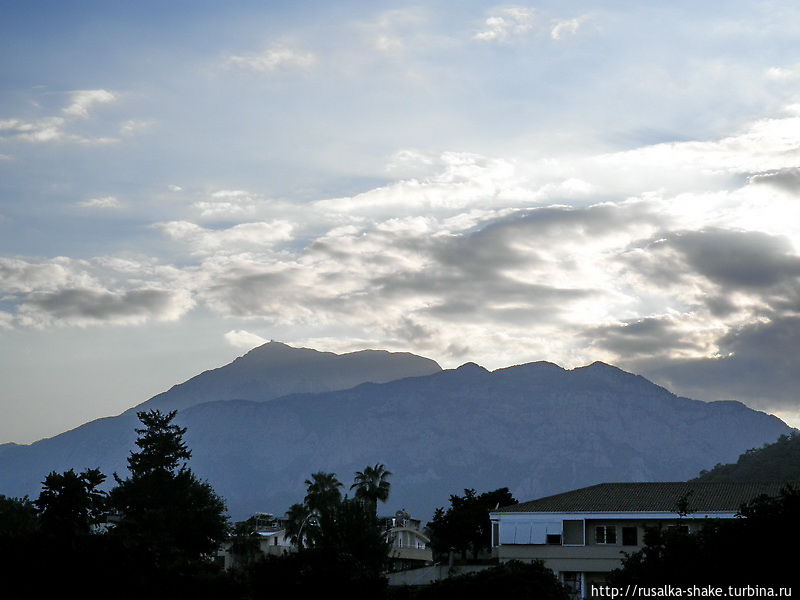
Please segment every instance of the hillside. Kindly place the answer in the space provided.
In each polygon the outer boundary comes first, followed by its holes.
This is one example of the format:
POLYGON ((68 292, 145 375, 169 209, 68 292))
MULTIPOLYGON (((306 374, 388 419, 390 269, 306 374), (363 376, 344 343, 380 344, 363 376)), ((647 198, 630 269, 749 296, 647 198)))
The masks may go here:
POLYGON ((752 448, 740 455, 736 463, 728 464, 718 464, 709 471, 702 471, 695 481, 800 481, 800 434, 793 432, 787 435, 782 435, 775 443, 767 444, 760 448, 752 448))
MULTIPOLYGON (((792 430, 782 421, 736 402, 705 402, 681 398, 639 376, 599 363, 571 370, 540 361, 490 372, 472 362, 455 369, 383 383, 364 383, 350 389, 312 394, 295 394, 265 401, 223 400, 192 405, 180 411, 176 421, 188 428, 187 440, 193 450, 192 467, 224 496, 235 519, 257 510, 279 513, 304 495, 303 481, 315 470, 335 471, 345 483, 367 464, 384 463, 392 472, 393 491, 387 511, 404 506, 425 519, 453 493, 468 487, 484 490, 507 486, 521 501, 604 481, 685 480, 710 463, 732 461, 745 449, 771 441, 792 430)), ((6 447, 0 454, 0 494, 38 494, 38 483, 48 471, 99 466, 106 473, 123 472, 136 421, 132 411, 117 417, 99 420, 56 437, 27 446, 6 447)), ((232 385, 228 372, 204 374, 211 388, 220 374, 232 385)), ((315 380, 315 370, 306 368, 306 378, 315 380)))

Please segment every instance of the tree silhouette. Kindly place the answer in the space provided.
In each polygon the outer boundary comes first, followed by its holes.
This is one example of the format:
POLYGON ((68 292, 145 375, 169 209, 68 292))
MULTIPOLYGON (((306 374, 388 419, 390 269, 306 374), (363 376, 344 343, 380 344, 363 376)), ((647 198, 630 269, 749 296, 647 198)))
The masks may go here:
POLYGON ((291 506, 287 512, 287 516, 286 535, 292 543, 301 549, 313 544, 314 535, 318 526, 317 517, 309 508, 305 503, 296 503, 291 506))
POLYGON ((165 414, 158 410, 151 410, 136 413, 139 419, 145 427, 141 429, 134 429, 139 436, 135 443, 140 450, 131 453, 128 459, 128 466, 132 475, 141 476, 158 471, 173 472, 180 464, 182 468, 191 456, 191 452, 183 440, 183 436, 187 430, 171 423, 178 411, 172 411, 165 414))
POLYGON ((42 533, 57 539, 60 543, 73 543, 78 536, 89 534, 92 525, 98 521, 104 511, 107 497, 106 493, 97 489, 106 478, 98 469, 89 469, 79 474, 71 469, 61 474, 54 472, 49 473, 42 483, 42 490, 35 504, 40 514, 42 533))
POLYGON ((433 519, 429 522, 427 527, 430 534, 432 550, 436 556, 442 557, 452 550, 460 552, 465 560, 468 551, 475 557, 482 551, 491 548, 491 536, 489 512, 499 506, 505 506, 517 503, 507 487, 478 495, 474 489, 465 489, 463 496, 452 494, 450 498, 451 507, 446 510, 441 507, 436 509, 433 519))
POLYGON ((697 520, 700 529, 690 533, 681 532, 678 528, 648 528, 645 533, 643 549, 625 556, 621 568, 610 573, 607 581, 616 587, 630 584, 719 585, 754 585, 791 587, 796 581, 796 554, 795 541, 800 533, 800 490, 788 486, 776 497, 761 496, 742 506, 739 513, 742 518, 697 520))
POLYGON ((136 413, 145 428, 135 430, 139 435, 136 444, 140 451, 132 452, 128 460, 130 475, 125 481, 115 474, 117 485, 110 493, 110 505, 121 513, 121 520, 112 532, 145 564, 151 564, 161 572, 185 571, 204 563, 226 537, 228 525, 224 502, 207 482, 200 481, 185 463, 192 455, 182 438, 187 430, 171 423, 176 411, 165 414, 156 410, 136 413))
POLYGON ((318 514, 322 514, 333 509, 341 500, 341 493, 340 488, 344 486, 337 478, 335 473, 318 472, 312 474, 310 480, 305 480, 307 491, 304 501, 309 510, 318 514))
POLYGON ((367 466, 364 470, 355 473, 354 482, 350 489, 355 489, 355 498, 365 501, 377 511, 377 501, 386 502, 389 496, 391 485, 387 479, 392 473, 386 469, 383 464, 377 464, 373 466, 367 466))

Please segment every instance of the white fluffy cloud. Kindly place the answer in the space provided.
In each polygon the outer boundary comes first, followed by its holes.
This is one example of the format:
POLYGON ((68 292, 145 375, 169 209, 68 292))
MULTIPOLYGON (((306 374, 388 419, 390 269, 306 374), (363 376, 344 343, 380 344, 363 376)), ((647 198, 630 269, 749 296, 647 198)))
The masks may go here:
POLYGON ((89 112, 92 107, 98 104, 104 104, 112 102, 117 99, 117 95, 104 89, 97 89, 95 90, 80 90, 76 91, 71 94, 71 101, 69 105, 62 109, 63 113, 71 116, 83 118, 89 118, 89 112))
POLYGON ((219 190, 212 193, 207 198, 193 202, 193 207, 199 212, 200 216, 213 218, 222 217, 240 218, 251 216, 255 213, 258 206, 264 202, 256 194, 243 190, 219 190))
POLYGON ((530 8, 519 6, 513 6, 500 9, 486 19, 483 30, 478 32, 473 36, 475 40, 487 42, 500 42, 505 41, 514 36, 525 34, 533 29, 535 20, 535 11, 530 8))
POLYGON ((119 208, 121 205, 120 201, 114 196, 102 196, 78 202, 78 206, 88 208, 98 208, 102 209, 115 208, 119 208))
POLYGON ((57 142, 68 142, 88 144, 105 144, 117 141, 115 138, 107 136, 85 135, 74 133, 71 129, 77 121, 90 119, 90 111, 95 105, 112 102, 117 99, 117 95, 105 89, 75 91, 70 94, 70 103, 60 111, 64 116, 49 116, 31 120, 13 118, 0 120, 0 136, 9 137, 28 142, 40 143, 57 142))
POLYGON ((186 244, 195 252, 203 254, 217 252, 224 254, 240 252, 247 249, 269 248, 278 243, 292 239, 293 225, 286 221, 277 220, 270 222, 243 223, 226 229, 208 229, 187 221, 176 221, 160 223, 153 225, 172 239, 186 244))
POLYGON ((267 73, 286 68, 293 68, 308 69, 316 63, 316 57, 313 53, 294 49, 284 45, 277 44, 269 47, 260 53, 229 56, 224 63, 227 68, 244 70, 262 73, 267 73))
POLYGON ((550 34, 553 40, 561 40, 566 34, 576 34, 582 24, 583 18, 573 18, 571 19, 557 20, 552 27, 550 34))
POLYGON ((267 340, 258 335, 245 330, 231 330, 224 334, 224 337, 227 343, 236 348, 248 350, 267 342, 267 340))

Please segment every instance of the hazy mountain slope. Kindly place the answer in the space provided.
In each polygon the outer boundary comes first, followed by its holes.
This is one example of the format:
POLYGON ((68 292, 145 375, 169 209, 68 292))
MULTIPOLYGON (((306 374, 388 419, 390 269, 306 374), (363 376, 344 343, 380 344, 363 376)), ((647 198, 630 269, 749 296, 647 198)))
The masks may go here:
POLYGON ((213 403, 196 406, 180 415, 195 451, 194 466, 212 481, 228 500, 233 513, 244 514, 253 510, 281 511, 304 495, 303 481, 313 470, 335 471, 346 484, 365 465, 383 461, 394 474, 390 509, 404 506, 427 517, 435 506, 445 504, 449 494, 470 486, 483 490, 509 485, 517 498, 524 499, 603 481, 687 479, 713 456, 735 457, 743 447, 774 439, 790 429, 778 419, 732 402, 706 403, 678 397, 640 377, 598 363, 569 372, 547 363, 533 363, 490 373, 473 364, 427 377, 406 379, 382 385, 365 384, 351 390, 315 395, 290 396, 265 404, 241 402, 213 403))
POLYGON ((38 495, 40 483, 46 474, 53 470, 60 472, 72 468, 98 467, 110 477, 114 471, 122 473, 126 468, 126 459, 136 437, 134 430, 139 424, 135 414, 139 410, 159 409, 164 410, 183 409, 194 404, 215 400, 245 399, 263 402, 290 393, 344 389, 367 381, 382 382, 405 377, 441 372, 441 368, 435 361, 408 353, 392 353, 381 350, 367 350, 340 355, 303 348, 296 348, 277 342, 270 342, 254 349, 225 366, 205 372, 156 396, 118 416, 99 419, 57 436, 28 445, 0 444, 0 495, 38 495))
POLYGON ((131 410, 136 411, 145 409, 178 410, 197 404, 212 401, 236 399, 263 401, 293 393, 311 393, 347 389, 364 382, 382 383, 405 377, 431 374, 442 370, 435 361, 408 353, 392 353, 382 350, 366 350, 338 355, 306 348, 295 348, 279 342, 270 342, 252 350, 225 366, 204 372, 157 395, 131 410))
POLYGON ((779 438, 776 442, 748 450, 739 457, 736 463, 730 464, 718 464, 709 471, 703 471, 695 480, 702 481, 800 481, 800 434, 794 433, 779 438))
MULTIPOLYGON (((178 413, 178 421, 189 428, 187 439, 194 452, 191 466, 226 498, 235 518, 256 510, 280 512, 304 496, 303 480, 316 470, 335 471, 348 486, 354 471, 381 461, 394 473, 392 497, 386 511, 404 506, 423 517, 429 517, 434 507, 446 503, 449 494, 471 486, 483 491, 507 485, 520 500, 603 481, 685 480, 707 465, 735 459, 744 449, 770 441, 791 430, 781 420, 733 402, 708 403, 680 398, 638 376, 601 363, 569 371, 549 363, 532 363, 490 372, 470 362, 460 368, 381 384, 366 383, 347 390, 314 394, 297 394, 263 402, 235 400, 194 405, 178 413)), ((34 445, 6 448, 0 455, 0 494, 17 495, 36 492, 36 484, 50 468, 98 466, 106 473, 124 468, 124 459, 133 439, 134 417, 132 413, 99 421, 34 445)))

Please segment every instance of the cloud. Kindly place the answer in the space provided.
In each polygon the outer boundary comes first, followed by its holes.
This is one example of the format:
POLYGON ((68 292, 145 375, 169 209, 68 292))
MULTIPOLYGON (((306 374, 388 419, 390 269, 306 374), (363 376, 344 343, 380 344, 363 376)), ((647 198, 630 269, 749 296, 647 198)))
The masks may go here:
POLYGON ((425 11, 417 7, 383 11, 377 18, 359 23, 360 28, 371 42, 372 47, 380 52, 394 55, 419 46, 429 39, 421 34, 422 26, 426 24, 428 20, 425 11))
POLYGON ((115 208, 119 208, 121 205, 120 201, 114 196, 104 196, 102 197, 92 198, 87 200, 78 202, 78 206, 88 208, 98 208, 102 209, 115 208))
POLYGON ((74 325, 83 326, 101 323, 118 324, 140 324, 150 320, 173 321, 181 317, 194 306, 194 302, 188 292, 146 288, 123 291, 112 291, 104 289, 72 288, 49 292, 34 292, 28 296, 17 312, 17 318, 23 326, 41 327, 74 325))
POLYGON ((800 192, 800 167, 789 167, 768 172, 755 174, 748 178, 748 182, 754 184, 768 184, 784 190, 794 194, 800 192))
POLYGON ((119 141, 112 137, 102 136, 89 136, 72 133, 68 130, 74 126, 77 120, 87 120, 90 116, 90 109, 96 105, 112 102, 117 99, 117 95, 108 91, 101 89, 97 90, 84 90, 72 92, 70 96, 70 103, 60 111, 67 116, 49 116, 34 120, 10 119, 0 120, 0 136, 9 137, 32 143, 66 142, 89 144, 105 144, 119 141))
POLYGON ((293 225, 287 221, 277 220, 269 222, 244 223, 225 229, 208 229, 187 221, 175 221, 155 224, 154 227, 160 230, 173 240, 187 244, 194 252, 201 253, 219 252, 223 253, 236 252, 248 248, 254 249, 271 247, 279 243, 292 240, 293 225))
POLYGON ((416 170, 427 175, 400 180, 351 197, 326 199, 315 202, 314 207, 325 211, 355 213, 368 215, 395 214, 417 214, 421 211, 438 213, 458 213, 470 208, 522 207, 545 202, 589 197, 594 189, 590 183, 572 176, 565 177, 555 172, 547 174, 547 168, 523 167, 515 161, 462 152, 445 152, 436 158, 412 152, 396 154, 389 163, 393 170, 407 173, 416 170))
POLYGON ((25 294, 39 290, 52 290, 71 285, 92 285, 97 281, 84 270, 85 265, 78 261, 64 257, 57 257, 48 261, 35 262, 18 258, 0 257, 0 293, 9 294, 25 294))
POLYGON ((151 119, 129 119, 121 123, 119 127, 120 134, 128 136, 134 135, 152 128, 156 122, 151 119))
MULTIPOLYGON (((776 336, 800 314, 800 206, 795 197, 777 191, 795 186, 798 142, 792 137, 797 117, 759 120, 721 139, 646 146, 623 152, 556 158, 495 157, 463 152, 398 151, 389 160, 389 181, 354 194, 303 203, 269 200, 261 193, 232 186, 195 196, 201 184, 186 185, 187 192, 170 198, 183 214, 152 225, 171 241, 172 264, 130 255, 87 259, 9 259, 0 263, 0 276, 15 325, 41 327, 142 322, 186 315, 194 303, 222 318, 247 319, 257 331, 294 331, 296 338, 362 340, 366 344, 423 352, 454 361, 476 351, 489 366, 544 358, 570 366, 601 359, 690 385, 696 374, 712 381, 712 367, 753 353, 760 339, 776 336)), ((264 340, 248 331, 236 328, 225 335, 228 343, 246 348, 264 340)))
POLYGON ((800 316, 782 316, 751 323, 729 332, 719 339, 720 355, 714 358, 694 358, 672 361, 665 363, 658 361, 642 361, 636 365, 642 372, 678 392, 709 399, 732 399, 742 401, 752 407, 764 410, 797 412, 797 373, 800 366, 797 349, 800 344, 800 316))
POLYGON ((738 133, 716 140, 661 143, 642 147, 627 151, 601 155, 593 159, 595 163, 618 173, 629 173, 635 176, 657 177, 656 181, 668 177, 692 184, 698 183, 697 178, 703 177, 707 179, 717 173, 750 175, 756 173, 795 167, 800 149, 800 117, 793 115, 788 117, 760 119, 746 124, 738 133))
POLYGON ((631 265, 646 273, 655 284, 666 285, 685 281, 686 276, 700 275, 729 293, 736 291, 756 291, 774 286, 800 276, 800 257, 794 253, 791 243, 785 238, 756 231, 742 231, 708 228, 696 231, 682 231, 670 232, 648 243, 646 257, 640 253, 632 254, 629 259, 631 265))
POLYGON ((295 50, 284 45, 276 44, 257 54, 235 55, 229 56, 224 63, 227 68, 251 71, 261 73, 269 73, 281 69, 293 68, 308 69, 316 63, 316 57, 313 53, 295 50))
POLYGON ((765 72, 766 79, 777 81, 788 81, 797 79, 800 74, 796 69, 790 69, 782 67, 770 67, 765 72))
POLYGON ((230 217, 235 218, 254 214, 258 205, 264 202, 258 196, 249 192, 242 190, 220 190, 212 193, 208 199, 195 202, 192 206, 198 211, 202 217, 209 217, 213 218, 222 217, 230 217))
POLYGON ((268 342, 267 340, 258 335, 245 330, 231 330, 224 334, 225 341, 235 348, 247 349, 248 350, 268 342))
POLYGON ((61 141, 71 139, 64 129, 67 120, 60 117, 51 117, 28 122, 17 119, 10 119, 0 120, 0 134, 14 137, 21 140, 32 142, 42 142, 61 141))
POLYGON ((86 119, 89 118, 89 109, 98 104, 104 104, 112 102, 117 99, 117 95, 104 89, 97 89, 95 90, 79 90, 71 93, 71 103, 61 110, 63 113, 74 117, 78 117, 86 119))
POLYGON ((512 6, 499 10, 485 20, 485 29, 476 33, 473 39, 485 42, 501 42, 506 41, 513 36, 518 36, 527 33, 533 29, 535 21, 535 10, 519 6, 512 6))
POLYGON ((571 18, 573 19, 560 20, 556 21, 551 30, 550 35, 553 40, 561 40, 567 34, 576 34, 583 21, 583 18, 571 18))
POLYGON ((629 361, 655 357, 665 361, 687 355, 691 357, 706 356, 715 349, 708 343, 713 341, 709 336, 702 322, 682 323, 682 318, 667 315, 641 318, 622 323, 588 328, 581 334, 595 347, 610 351, 614 357, 623 357, 629 361))
POLYGON ((12 314, 4 311, 0 311, 0 330, 9 330, 13 328, 13 318, 14 318, 12 314))

